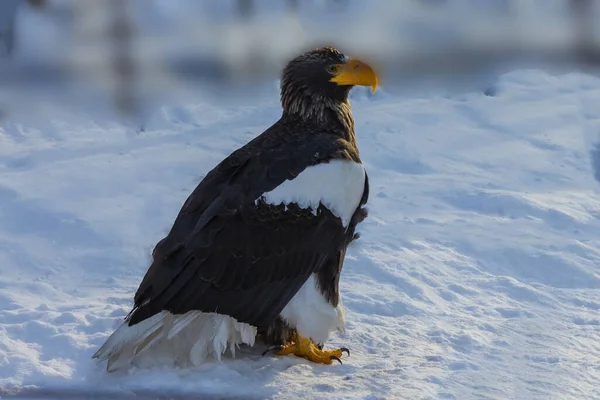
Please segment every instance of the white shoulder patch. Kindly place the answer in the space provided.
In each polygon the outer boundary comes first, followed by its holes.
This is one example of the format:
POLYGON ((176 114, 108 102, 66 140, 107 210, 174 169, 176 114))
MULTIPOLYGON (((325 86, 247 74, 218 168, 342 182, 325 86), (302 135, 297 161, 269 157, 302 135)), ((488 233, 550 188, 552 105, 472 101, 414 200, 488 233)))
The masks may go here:
POLYGON ((340 218, 344 227, 346 227, 359 204, 363 194, 365 181, 365 171, 362 164, 346 160, 336 160, 316 165, 307 168, 292 180, 287 180, 270 192, 264 193, 261 197, 266 203, 274 205, 287 205, 293 203, 304 209, 309 208, 316 210, 320 204, 327 208, 336 216, 340 218))

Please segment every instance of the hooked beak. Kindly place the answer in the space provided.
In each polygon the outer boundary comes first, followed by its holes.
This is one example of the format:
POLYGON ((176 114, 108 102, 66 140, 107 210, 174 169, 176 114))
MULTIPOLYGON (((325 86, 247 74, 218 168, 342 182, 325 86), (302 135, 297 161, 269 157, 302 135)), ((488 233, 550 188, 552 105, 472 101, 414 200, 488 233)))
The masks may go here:
POLYGON ((352 59, 344 64, 337 64, 337 70, 333 78, 330 79, 331 82, 335 82, 339 85, 351 86, 370 86, 372 89, 372 93, 374 93, 378 85, 378 78, 371 66, 357 59, 352 59))

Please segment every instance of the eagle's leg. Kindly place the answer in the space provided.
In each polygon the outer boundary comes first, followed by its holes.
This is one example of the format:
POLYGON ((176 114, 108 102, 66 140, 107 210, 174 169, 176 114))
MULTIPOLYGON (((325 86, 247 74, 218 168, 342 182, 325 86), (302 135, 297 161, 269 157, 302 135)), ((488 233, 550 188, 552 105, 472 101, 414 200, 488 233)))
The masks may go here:
POLYGON ((313 362, 321 364, 332 364, 333 360, 335 360, 341 363, 340 357, 341 358, 344 351, 349 354, 349 350, 345 348, 342 348, 334 350, 323 350, 316 345, 309 339, 296 334, 295 337, 294 342, 283 346, 278 346, 268 350, 276 350, 274 354, 281 355, 287 355, 292 354, 299 357, 303 357, 313 362))

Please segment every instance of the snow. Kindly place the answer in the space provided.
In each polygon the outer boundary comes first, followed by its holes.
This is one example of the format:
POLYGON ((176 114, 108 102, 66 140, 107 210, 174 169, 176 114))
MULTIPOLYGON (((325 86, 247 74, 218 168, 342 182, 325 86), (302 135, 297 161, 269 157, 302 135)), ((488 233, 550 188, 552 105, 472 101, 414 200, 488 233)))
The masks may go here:
POLYGON ((473 92, 454 96, 409 97, 386 92, 376 99, 357 89, 352 101, 362 159, 370 177, 370 217, 360 226, 361 238, 348 252, 341 283, 346 311, 346 333, 333 335, 327 346, 348 346, 352 353, 340 366, 318 366, 294 357, 265 357, 243 348, 236 358, 206 364, 197 371, 182 369, 138 370, 131 374, 110 375, 90 358, 130 309, 133 294, 147 266, 153 245, 166 233, 183 201, 206 172, 231 151, 263 130, 280 115, 276 91, 245 107, 212 105, 208 102, 163 106, 142 135, 134 135, 118 124, 55 109, 27 121, 5 121, 1 130, 0 210, 0 383, 2 387, 83 388, 132 392, 148 390, 257 396, 367 398, 536 398, 591 399, 600 396, 599 378, 600 242, 600 201, 584 133, 586 121, 597 122, 600 112, 587 104, 600 95, 600 80, 583 74, 553 76, 543 71, 515 71, 498 78, 495 97, 473 92))
POLYGON ((152 248, 167 232, 185 199, 207 172, 232 151, 257 135, 280 117, 278 92, 272 83, 261 88, 259 96, 231 103, 198 93, 194 100, 170 101, 153 112, 142 133, 102 115, 65 108, 63 104, 44 103, 29 114, 8 115, 0 123, 0 396, 13 390, 32 394, 93 392, 118 395, 157 393, 269 398, 420 399, 600 399, 600 199, 596 177, 600 175, 597 134, 600 123, 600 79, 583 73, 559 73, 521 69, 499 76, 484 91, 403 93, 383 84, 375 95, 357 87, 351 96, 360 151, 370 181, 369 217, 358 227, 362 237, 349 248, 341 280, 346 322, 346 332, 332 335, 326 348, 348 347, 351 352, 342 365, 322 366, 294 357, 260 356, 261 349, 239 349, 234 360, 226 357, 191 370, 168 367, 109 374, 91 358, 131 308, 133 295, 149 263, 152 248))

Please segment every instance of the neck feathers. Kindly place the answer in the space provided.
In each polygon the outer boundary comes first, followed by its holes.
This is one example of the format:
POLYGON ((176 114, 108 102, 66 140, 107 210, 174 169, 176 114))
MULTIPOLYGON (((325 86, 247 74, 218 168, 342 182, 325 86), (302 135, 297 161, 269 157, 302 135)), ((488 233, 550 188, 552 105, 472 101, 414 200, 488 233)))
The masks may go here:
POLYGON ((350 104, 347 99, 339 100, 326 97, 317 94, 307 95, 298 90, 287 90, 282 92, 281 101, 283 108, 283 113, 284 117, 303 120, 313 125, 315 124, 324 129, 339 131, 342 137, 354 143, 356 141, 354 129, 355 125, 350 104))

